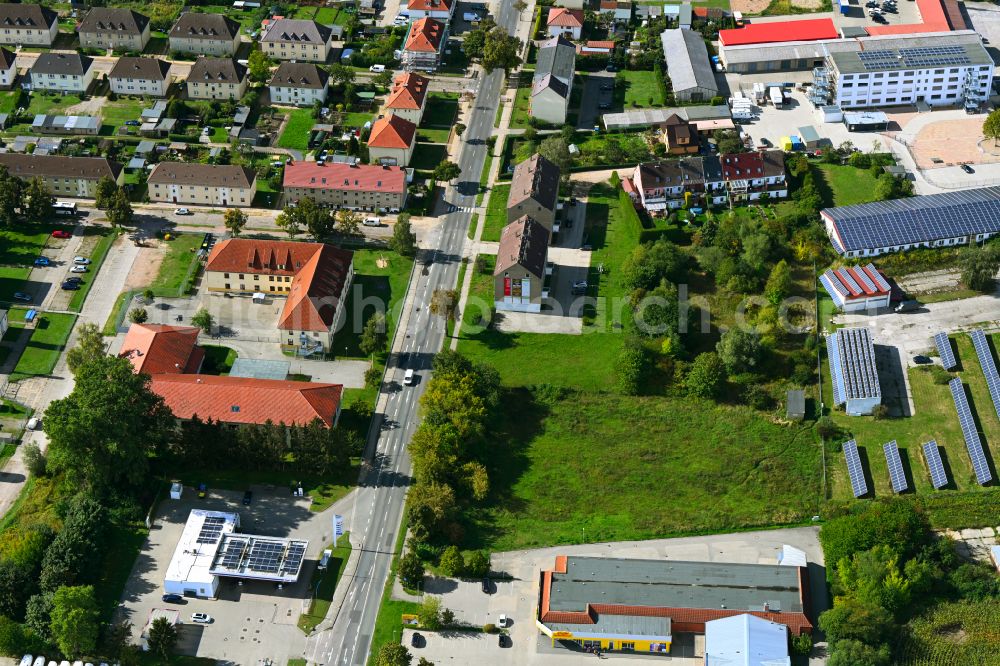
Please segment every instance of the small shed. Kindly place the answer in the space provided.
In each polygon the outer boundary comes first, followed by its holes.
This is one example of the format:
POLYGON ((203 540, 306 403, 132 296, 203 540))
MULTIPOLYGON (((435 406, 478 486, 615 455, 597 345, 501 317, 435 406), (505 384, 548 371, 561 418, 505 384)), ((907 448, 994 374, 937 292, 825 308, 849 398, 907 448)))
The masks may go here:
POLYGON ((867 111, 865 112, 848 112, 844 113, 844 123, 847 127, 849 131, 886 131, 889 123, 888 117, 884 112, 878 111, 867 111))
POLYGON ((171 483, 170 492, 170 498, 175 500, 179 500, 182 496, 183 488, 182 484, 178 482, 171 483))
POLYGON ((798 389, 787 391, 787 396, 786 417, 791 420, 796 421, 802 421, 805 417, 805 399, 804 390, 798 389))
POLYGON ((816 113, 820 122, 828 123, 843 122, 843 111, 838 105, 825 105, 817 108, 816 113))
POLYGON ((822 140, 814 126, 804 126, 798 128, 799 135, 806 149, 813 150, 817 149, 820 145, 822 140))

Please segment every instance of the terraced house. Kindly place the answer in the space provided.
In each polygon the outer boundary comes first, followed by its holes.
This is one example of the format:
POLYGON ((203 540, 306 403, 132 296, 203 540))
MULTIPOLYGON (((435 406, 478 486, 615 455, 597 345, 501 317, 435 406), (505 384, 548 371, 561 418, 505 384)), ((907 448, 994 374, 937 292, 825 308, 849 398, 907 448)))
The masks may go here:
POLYGON ((108 177, 120 185, 124 183, 124 171, 121 165, 101 157, 72 157, 49 155, 34 155, 14 153, 2 153, 0 157, 0 166, 6 167, 10 174, 26 181, 39 177, 55 196, 77 198, 95 198, 97 183, 102 177, 108 177))
POLYGON ((181 15, 169 33, 169 48, 173 52, 221 56, 234 56, 240 43, 240 24, 221 14, 188 12, 181 15))
POLYGON ((169 78, 170 63, 158 58, 128 57, 120 57, 108 75, 109 84, 113 92, 120 95, 135 95, 159 97, 166 96, 169 85, 169 78))
POLYGON ((550 235, 560 230, 557 222, 558 196, 560 173, 559 167, 539 154, 535 154, 529 159, 517 165, 513 173, 507 205, 507 221, 511 223, 526 215, 542 225, 550 235))
POLYGON ((270 23, 260 40, 262 50, 269 57, 276 60, 291 60, 324 63, 328 58, 331 47, 331 29, 314 21, 281 18, 270 23))
POLYGON ((272 104, 282 104, 300 106, 312 106, 316 101, 323 102, 327 99, 329 74, 312 63, 296 63, 284 62, 279 65, 269 83, 270 100, 272 104))
POLYGON ((22 4, 2 3, 0 7, 0 44, 43 46, 52 46, 58 34, 58 15, 49 8, 34 4, 22 4))
POLYGON ((92 58, 75 53, 61 53, 47 52, 39 55, 30 71, 30 84, 32 90, 48 90, 69 93, 85 93, 92 83, 94 74, 92 58))
POLYGON ((207 99, 238 100, 246 93, 248 82, 248 75, 247 68, 243 65, 230 58, 210 58, 202 57, 197 60, 191 68, 186 82, 188 95, 192 99, 207 99))
POLYGON ((148 17, 128 9, 104 7, 94 7, 88 11, 78 28, 81 48, 89 48, 114 49, 119 51, 140 52, 146 47, 150 37, 150 22, 148 17))
POLYGON ((247 207, 251 205, 256 191, 256 174, 252 169, 233 165, 214 165, 194 163, 162 162, 155 165, 148 177, 148 195, 152 201, 180 204, 211 205, 239 207, 247 207))

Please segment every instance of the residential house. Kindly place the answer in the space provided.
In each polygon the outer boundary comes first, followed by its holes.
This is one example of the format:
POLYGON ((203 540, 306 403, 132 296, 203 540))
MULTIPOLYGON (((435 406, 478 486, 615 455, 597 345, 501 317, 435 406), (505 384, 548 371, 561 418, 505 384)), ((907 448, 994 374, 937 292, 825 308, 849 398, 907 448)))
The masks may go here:
POLYGON ((417 125, 401 117, 391 114, 386 117, 378 119, 372 126, 368 141, 369 155, 372 163, 393 166, 408 166, 416 144, 416 137, 417 125))
POLYGON ((429 79, 418 74, 412 73, 403 73, 395 78, 384 107, 384 113, 401 117, 419 126, 421 122, 426 104, 429 79))
POLYGON ((724 181, 720 169, 715 173, 706 173, 704 160, 699 157, 676 160, 667 160, 638 164, 630 177, 623 180, 623 187, 637 205, 654 215, 663 214, 666 210, 680 208, 686 204, 700 202, 705 193, 709 192, 709 198, 720 203, 727 201, 724 181))
POLYGON ((603 15, 609 15, 615 23, 626 24, 631 21, 633 7, 632 3, 627 1, 607 0, 600 0, 599 9, 599 13, 603 15))
POLYGON ((150 22, 148 17, 129 9, 105 7, 93 7, 87 12, 77 29, 81 48, 109 49, 139 53, 146 47, 150 37, 150 22))
POLYGON ((540 312, 543 299, 547 296, 543 289, 545 280, 547 251, 550 240, 550 232, 544 225, 525 215, 503 227, 494 272, 494 307, 499 311, 540 312))
POLYGON ((112 91, 120 95, 136 95, 156 97, 166 97, 170 81, 169 73, 170 62, 157 58, 131 57, 126 56, 118 59, 108 75, 109 84, 112 91))
POLYGON ((673 114, 667 120, 663 127, 663 138, 668 154, 693 154, 699 152, 699 138, 696 126, 692 123, 688 122, 673 114))
POLYGON ((661 32, 661 42, 668 73, 674 96, 678 100, 693 102, 706 102, 719 94, 719 89, 703 36, 699 32, 683 29, 672 29, 661 32))
POLYGON ((131 324, 117 356, 129 359, 136 374, 141 372, 151 375, 166 373, 178 374, 187 373, 194 374, 199 373, 206 353, 197 344, 200 329, 196 327, 155 324, 131 324))
POLYGON ((512 179, 507 205, 507 216, 508 224, 526 215, 544 226, 550 235, 558 231, 557 216, 560 173, 559 167, 536 152, 529 160, 516 164, 512 179))
POLYGON ((584 14, 582 10, 576 9, 568 9, 564 7, 551 7, 548 12, 546 25, 548 34, 552 37, 557 37, 562 36, 568 39, 580 40, 584 21, 584 14))
POLYGON ((184 204, 230 207, 251 207, 256 190, 256 171, 243 166, 176 162, 159 162, 152 168, 147 179, 148 195, 151 201, 184 204))
POLYGON ((328 162, 323 163, 302 161, 286 163, 283 176, 283 189, 286 199, 295 202, 307 196, 321 204, 337 208, 377 211, 385 210, 398 212, 404 207, 407 194, 406 170, 402 167, 328 162))
POLYGON ((275 60, 288 60, 326 63, 331 47, 331 28, 310 20, 280 18, 270 23, 260 40, 261 47, 264 53, 275 60))
POLYGON ((35 4, 26 4, 4 3, 0 5, 0 44, 51 47, 58 35, 58 15, 52 9, 35 4))
POLYGON ((731 202, 759 200, 765 193, 772 198, 785 198, 788 194, 785 171, 784 154, 781 150, 757 151, 756 152, 722 155, 720 159, 731 202))
POLYGON ((418 20, 424 18, 431 18, 447 24, 453 18, 457 4, 457 0, 407 0, 405 10, 411 21, 418 20))
POLYGON ((448 24, 429 18, 422 18, 411 24, 405 38, 401 56, 402 66, 407 70, 435 71, 440 64, 447 40, 448 24))
POLYGON ((283 347, 308 351, 330 351, 334 335, 345 319, 348 294, 353 278, 353 252, 322 243, 314 243, 234 238, 216 244, 206 261, 204 283, 209 292, 219 292, 253 294, 260 293, 274 297, 286 297, 277 325, 283 347))
POLYGON ((66 93, 85 93, 92 83, 94 74, 92 58, 75 53, 64 53, 46 52, 40 54, 31 68, 30 73, 32 90, 48 90, 66 93))
POLYGON ((16 153, 1 153, 0 158, 0 166, 5 167, 10 174, 26 181, 39 177, 55 196, 75 198, 95 198, 97 183, 102 177, 108 177, 120 185, 124 183, 124 171, 121 165, 101 157, 71 157, 52 155, 36 155, 16 153))
POLYGON ((566 123, 569 102, 571 90, 567 84, 551 75, 547 75, 540 78, 535 78, 533 82, 530 97, 530 109, 532 117, 540 121, 552 124, 561 125, 566 123))
POLYGON ((328 94, 328 82, 329 76, 327 71, 311 63, 298 63, 282 62, 276 70, 269 83, 269 93, 271 103, 301 106, 311 106, 316 102, 325 102, 328 94))
POLYGON ((188 97, 192 99, 207 99, 238 100, 245 94, 248 86, 248 72, 246 67, 230 58, 212 58, 200 57, 191 67, 187 80, 187 89, 188 97))
POLYGON ((8 49, 0 47, 0 88, 9 88, 13 86, 17 77, 16 58, 16 54, 8 49))
POLYGON ((217 56, 234 56, 238 50, 240 39, 240 24, 223 14, 186 12, 181 14, 169 33, 169 47, 172 52, 188 53, 217 56))

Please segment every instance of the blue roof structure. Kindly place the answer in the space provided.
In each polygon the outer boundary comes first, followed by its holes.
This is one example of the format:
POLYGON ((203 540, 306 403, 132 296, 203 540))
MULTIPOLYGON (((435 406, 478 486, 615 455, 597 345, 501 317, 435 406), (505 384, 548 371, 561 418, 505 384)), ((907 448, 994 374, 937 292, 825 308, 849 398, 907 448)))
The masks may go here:
POLYGON ((705 624, 705 666, 790 666, 791 660, 788 651, 788 631, 785 625, 773 622, 748 614, 744 614, 710 621, 705 624))
POLYGON ((978 234, 994 234, 1000 232, 1000 187, 988 187, 825 209, 821 211, 822 218, 833 224, 835 232, 831 240, 840 253, 917 244, 978 234))
POLYGON ((985 333, 980 329, 975 329, 970 334, 984 375, 986 379, 987 384, 998 418, 1000 418, 1000 377, 988 342, 985 333))
POLYGON ((850 400, 881 397, 881 393, 874 356, 874 347, 868 328, 843 328, 827 336, 828 358, 833 384, 834 404, 839 405, 850 400))

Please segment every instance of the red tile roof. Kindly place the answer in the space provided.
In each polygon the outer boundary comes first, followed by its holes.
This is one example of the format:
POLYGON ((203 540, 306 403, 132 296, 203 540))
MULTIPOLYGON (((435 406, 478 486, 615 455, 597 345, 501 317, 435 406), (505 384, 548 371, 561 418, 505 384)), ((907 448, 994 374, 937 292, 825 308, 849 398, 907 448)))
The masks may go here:
POLYGON ((409 10, 430 11, 450 11, 452 0, 409 0, 406 4, 406 8, 409 10))
POLYGON ((582 27, 584 22, 584 15, 582 10, 573 9, 569 9, 561 7, 554 7, 549 10, 547 21, 547 26, 572 27, 582 27))
POLYGON ((394 114, 377 120, 372 127, 368 141, 368 147, 406 149, 413 144, 417 129, 415 124, 394 114))
POLYGON ((395 79, 386 103, 386 109, 397 109, 418 110, 422 108, 428 88, 429 79, 414 73, 404 73, 395 79))
POLYGON ((613 40, 608 40, 604 41, 600 40, 592 40, 586 42, 585 46, 588 48, 614 49, 615 43, 613 40))
POLYGON ((151 389, 163 398, 175 417, 186 420, 197 416, 203 420, 212 420, 235 424, 263 424, 267 422, 291 424, 307 424, 318 418, 331 427, 336 424, 343 387, 337 384, 331 384, 236 377, 187 374, 161 374, 152 376, 151 389))
POLYGON ((762 23, 752 23, 741 28, 720 30, 719 39, 721 45, 728 46, 801 41, 809 41, 829 39, 835 39, 839 37, 839 33, 831 18, 822 18, 762 23))
POLYGON ((325 190, 400 193, 406 190, 406 173, 404 168, 373 165, 334 163, 319 164, 315 162, 300 161, 287 164, 284 169, 283 184, 285 188, 294 187, 325 190))
POLYGON ((131 324, 118 356, 130 359, 135 372, 144 372, 150 375, 164 373, 191 373, 199 371, 205 352, 196 345, 200 329, 193 327, 150 324, 131 324))
POLYGON ((294 276, 289 294, 278 322, 278 329, 328 331, 332 325, 338 302, 347 296, 343 292, 351 273, 353 253, 327 244, 237 238, 224 240, 213 248, 206 265, 205 271, 294 276))
POLYGON ((437 52, 441 50, 441 44, 444 33, 444 24, 434 19, 428 18, 422 18, 412 24, 406 39, 404 50, 423 52, 437 52))

